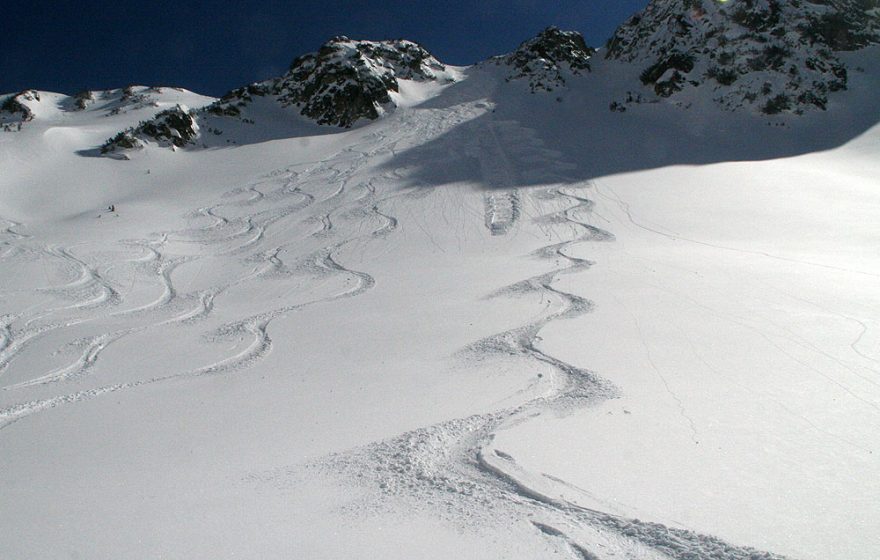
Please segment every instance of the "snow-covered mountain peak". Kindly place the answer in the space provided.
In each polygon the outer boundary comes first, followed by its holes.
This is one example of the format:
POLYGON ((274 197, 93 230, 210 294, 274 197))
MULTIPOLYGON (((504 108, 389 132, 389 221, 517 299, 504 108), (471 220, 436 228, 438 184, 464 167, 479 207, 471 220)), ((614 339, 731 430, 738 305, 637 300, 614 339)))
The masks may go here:
MULTIPOLYGON (((841 49, 857 49, 880 40, 878 0, 793 1, 784 3, 778 0, 655 0, 621 26, 607 45, 610 73, 595 63, 597 84, 626 80, 626 101, 619 101, 624 88, 606 95, 612 111, 625 111, 625 104, 669 98, 678 106, 713 105, 732 111, 741 109, 768 114, 804 112, 828 107, 830 93, 847 89, 848 69, 837 53, 841 49), (653 91, 634 93, 632 83, 639 74, 643 85, 653 91)), ((462 68, 447 67, 419 44, 407 40, 365 41, 338 35, 315 51, 296 58, 284 75, 235 89, 210 104, 194 111, 166 103, 164 113, 116 135, 100 149, 104 154, 138 148, 150 143, 178 147, 192 146, 211 147, 260 142, 305 134, 324 134, 315 125, 345 128, 375 120, 397 108, 417 106, 463 76, 462 68)), ((574 77, 591 72, 595 50, 588 45, 580 33, 549 27, 508 54, 494 57, 474 69, 492 68, 491 78, 523 84, 522 90, 550 92, 566 86, 574 77)), ((149 92, 135 92, 118 100, 120 106, 149 96, 149 92)), ((86 97, 75 101, 93 111, 100 105, 86 97)))
POLYGON ((880 22, 876 0, 794 0, 787 2, 776 0, 652 0, 647 7, 622 25, 608 43, 607 58, 644 65, 641 81, 661 97, 671 97, 685 103, 694 87, 710 91, 713 100, 726 109, 752 108, 768 114, 826 108, 829 93, 847 88, 847 69, 834 52, 841 50, 853 50, 880 41, 880 22))
POLYGON ((340 36, 329 40, 316 52, 306 54, 295 59, 286 73, 280 77, 232 90, 207 111, 220 116, 239 116, 243 108, 251 104, 255 97, 273 97, 283 107, 296 107, 303 116, 321 124, 348 128, 361 119, 374 120, 395 104, 392 94, 400 91, 400 80, 423 82, 452 78, 447 68, 420 45, 408 40, 380 41, 359 41, 340 36))
MULTIPOLYGON (((278 127, 278 119, 295 123, 297 114, 317 124, 349 128, 359 121, 376 119, 402 102, 405 83, 450 82, 455 80, 456 72, 448 68, 417 43, 405 40, 381 41, 359 41, 340 36, 327 41, 318 51, 295 58, 285 75, 232 90, 214 103, 197 111, 174 108, 157 115, 155 119, 118 134, 102 146, 102 153, 108 153, 137 148, 148 142, 179 147, 196 142, 200 126, 218 137, 231 128, 257 124, 261 127, 278 127)), ((226 141, 235 143, 232 138, 226 137, 226 141)))
POLYGON ((321 66, 367 66, 373 74, 417 81, 437 79, 438 73, 446 70, 445 66, 421 46, 414 42, 407 40, 375 41, 352 40, 344 36, 338 36, 325 43, 317 53, 308 54, 295 59, 290 68, 291 73, 308 72, 321 66))
POLYGON ((549 91, 565 85, 566 75, 577 75, 590 70, 590 59, 596 50, 588 46, 580 33, 572 31, 563 31, 555 27, 548 27, 535 37, 524 42, 513 53, 495 58, 494 62, 510 65, 511 69, 508 80, 527 78, 532 92, 541 90, 549 91))
POLYGON ((383 113, 386 107, 394 103, 390 93, 400 91, 399 80, 430 81, 445 75, 446 67, 421 46, 413 42, 404 40, 386 41, 357 41, 344 37, 337 37, 324 44, 318 52, 296 58, 287 73, 273 83, 271 89, 283 106, 297 106, 302 114, 322 124, 349 127, 360 119, 376 119, 383 113))

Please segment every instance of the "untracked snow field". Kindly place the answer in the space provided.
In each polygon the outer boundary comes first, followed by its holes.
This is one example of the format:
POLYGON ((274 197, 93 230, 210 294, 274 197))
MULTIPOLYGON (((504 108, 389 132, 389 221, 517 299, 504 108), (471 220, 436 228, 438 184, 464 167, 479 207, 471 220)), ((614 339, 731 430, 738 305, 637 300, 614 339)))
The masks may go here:
MULTIPOLYGON (((154 106, 108 114, 104 107, 65 113, 62 99, 46 93, 34 122, 0 136, 0 558, 310 558, 735 559, 874 560, 880 555, 880 118, 876 48, 852 55, 869 71, 855 75, 836 112, 772 119, 647 104, 617 115, 607 102, 630 82, 585 78, 558 93, 532 95, 489 65, 457 70, 458 82, 441 86, 405 84, 400 108, 379 120, 341 133, 296 122, 286 134, 229 145, 175 151, 150 146, 125 161, 95 157, 94 148, 115 132, 177 102, 197 106, 211 99, 168 89, 154 106)), ((597 59, 593 77, 622 71, 597 59)))

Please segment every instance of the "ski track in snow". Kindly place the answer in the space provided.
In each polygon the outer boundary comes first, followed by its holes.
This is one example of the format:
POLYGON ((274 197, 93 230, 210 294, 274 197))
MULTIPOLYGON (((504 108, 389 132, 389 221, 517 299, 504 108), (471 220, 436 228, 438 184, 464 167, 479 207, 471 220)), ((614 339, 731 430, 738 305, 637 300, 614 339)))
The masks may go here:
MULTIPOLYGON (((0 409, 0 430, 38 412, 171 380, 245 371, 271 352, 273 342, 268 329, 273 321, 305 308, 363 295, 376 284, 371 274, 347 267, 340 253, 350 243, 384 239, 398 228, 398 218, 383 211, 383 204, 393 198, 423 196, 418 186, 381 197, 374 181, 358 182, 358 175, 377 154, 394 154, 398 140, 376 134, 325 161, 302 163, 270 173, 254 183, 230 191, 219 204, 194 210, 188 217, 193 227, 120 244, 135 255, 122 263, 139 283, 157 286, 162 293, 152 301, 126 308, 126 291, 101 270, 110 264, 72 247, 40 246, 35 239, 17 231, 25 226, 12 222, 3 230, 4 259, 15 258, 15 251, 23 250, 57 260, 77 275, 71 282, 41 290, 65 304, 35 312, 0 316, 0 376, 14 366, 17 357, 49 334, 92 324, 100 331, 102 322, 123 317, 136 319, 137 326, 72 337, 65 346, 77 350, 70 363, 2 388, 5 392, 78 383, 94 375, 104 350, 125 337, 172 324, 195 328, 217 313, 217 297, 232 288, 279 274, 296 275, 318 281, 331 275, 354 280, 341 291, 303 302, 282 305, 231 321, 202 335, 206 340, 238 340, 237 351, 200 367, 159 376, 85 388, 50 397, 25 401, 0 409), (222 256, 253 266, 232 281, 187 293, 175 285, 173 273, 180 265, 222 256), (295 264, 282 261, 285 248, 303 241, 303 236, 323 242, 323 246, 295 264), (291 225, 320 224, 294 238, 274 230, 291 221, 291 225), (196 255, 174 255, 172 245, 198 246, 196 255)), ((474 519, 525 522, 536 537, 560 541, 576 560, 604 558, 597 547, 612 546, 633 558, 770 560, 782 557, 730 544, 713 537, 588 509, 556 496, 560 481, 524 471, 511 456, 493 447, 494 434, 541 414, 564 414, 617 396, 617 389, 592 372, 560 360, 541 349, 540 332, 548 324, 590 313, 592 302, 554 286, 561 276, 586 271, 593 263, 566 253, 573 244, 613 240, 613 235, 590 224, 581 217, 592 209, 591 201, 576 186, 522 193, 502 142, 491 124, 478 137, 478 158, 484 181, 490 188, 484 196, 485 224, 492 235, 506 235, 521 220, 524 198, 535 196, 567 207, 542 219, 572 226, 570 239, 546 245, 532 256, 561 264, 552 271, 522 280, 490 296, 511 298, 537 294, 549 304, 529 323, 476 342, 461 351, 461 359, 473 361, 516 359, 547 372, 550 390, 515 407, 440 423, 306 465, 306 470, 316 470, 374 490, 377 500, 351 508, 376 508, 390 500, 408 500, 417 508, 429 508, 455 524, 474 519), (590 545, 584 544, 582 534, 591 534, 590 545)), ((383 178, 393 184, 396 171, 383 178)))
POLYGON ((555 378, 553 391, 512 408, 437 424, 309 464, 310 469, 340 477, 348 483, 374 490, 375 499, 352 506, 352 515, 383 508, 392 500, 405 500, 413 508, 430 508, 449 522, 466 524, 472 520, 500 523, 528 520, 539 535, 561 540, 575 559, 597 560, 603 546, 625 551, 626 557, 653 558, 740 560, 778 560, 783 556, 729 544, 715 537, 584 508, 557 496, 562 482, 545 475, 536 476, 523 470, 510 455, 492 447, 495 433, 545 413, 566 413, 617 396, 617 389, 594 373, 564 362, 539 349, 540 330, 552 321, 570 319, 590 312, 593 303, 579 296, 557 289, 553 285, 560 275, 575 273, 590 268, 592 262, 566 255, 566 248, 575 243, 613 240, 612 235, 581 220, 576 215, 593 207, 590 200, 561 188, 549 191, 551 196, 569 200, 574 205, 546 218, 576 224, 582 232, 566 242, 549 244, 535 254, 547 260, 561 258, 565 265, 550 272, 524 280, 499 291, 490 297, 515 297, 536 292, 557 304, 527 325, 483 339, 464 350, 463 356, 480 361, 500 356, 519 357, 547 367, 555 378), (600 548, 593 549, 571 536, 571 532, 589 532, 600 548))
POLYGON ((519 191, 514 187, 517 183, 510 163, 506 153, 493 125, 489 124, 478 138, 476 152, 484 182, 489 189, 484 198, 485 210, 485 225, 493 235, 506 235, 516 223, 520 215, 520 208, 519 191))
MULTIPOLYGON (((151 303, 124 310, 125 297, 84 258, 74 256, 70 248, 43 247, 28 249, 61 260, 78 270, 78 277, 70 283, 44 291, 60 294, 74 302, 29 316, 4 315, 0 324, 0 376, 20 354, 49 333, 110 318, 130 316, 144 317, 145 325, 71 340, 65 347, 81 349, 71 363, 1 388, 5 392, 80 380, 93 370, 104 350, 125 337, 174 323, 187 325, 204 320, 214 312, 216 297, 231 288, 278 273, 316 276, 319 280, 329 274, 354 278, 355 285, 333 295, 293 305, 282 306, 223 325, 204 337, 208 340, 250 337, 252 341, 242 350, 199 368, 146 379, 108 385, 11 405, 0 409, 0 430, 33 413, 121 391, 170 380, 244 370, 269 353, 273 344, 267 327, 275 319, 307 307, 358 296, 372 288, 376 281, 367 273, 347 268, 336 254, 351 242, 381 238, 397 228, 397 219, 379 210, 385 200, 412 195, 413 187, 379 198, 373 180, 352 186, 352 180, 377 154, 394 154, 398 140, 373 133, 360 145, 352 146, 324 161, 299 163, 269 173, 255 183, 228 191, 223 197, 226 201, 193 211, 187 218, 193 221, 211 220, 208 225, 154 234, 151 239, 127 240, 120 244, 146 253, 126 261, 145 283, 159 281, 163 293, 151 303), (172 280, 172 271, 181 264, 218 256, 238 258, 242 262, 259 263, 250 272, 230 282, 192 293, 180 294, 172 280), (268 230, 286 218, 298 218, 302 223, 322 220, 327 239, 339 238, 290 269, 277 256, 289 245, 295 245, 301 238, 290 239, 269 249, 263 248, 268 230), (204 247, 198 256, 170 257, 164 247, 172 242, 204 247), (354 222, 345 230, 332 232, 335 214, 354 222), (75 315, 55 323, 41 323, 42 318, 63 313, 75 315), (271 202, 270 208, 248 213, 251 207, 271 202), (99 292, 89 300, 82 297, 79 291, 99 292), (314 207, 315 214, 299 217, 303 211, 314 207), (229 215, 242 208, 246 213, 242 216, 229 215), (24 322, 24 327, 15 328, 15 322, 24 322), (162 316, 173 310, 171 318, 162 316), (235 200, 244 194, 248 199, 235 200)), ((6 220, 10 224, 5 232, 19 242, 31 239, 13 230, 23 224, 6 220)), ((395 170, 384 175, 383 180, 395 181, 395 170)))

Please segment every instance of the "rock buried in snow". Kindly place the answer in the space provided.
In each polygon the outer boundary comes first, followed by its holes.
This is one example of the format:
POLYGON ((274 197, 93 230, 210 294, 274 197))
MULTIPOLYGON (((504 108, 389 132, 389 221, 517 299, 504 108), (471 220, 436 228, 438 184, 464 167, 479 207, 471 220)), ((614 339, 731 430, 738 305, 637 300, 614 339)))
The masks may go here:
POLYGON ((93 92, 88 90, 84 90, 75 94, 72 99, 73 110, 78 111, 85 110, 95 100, 95 96, 93 92))

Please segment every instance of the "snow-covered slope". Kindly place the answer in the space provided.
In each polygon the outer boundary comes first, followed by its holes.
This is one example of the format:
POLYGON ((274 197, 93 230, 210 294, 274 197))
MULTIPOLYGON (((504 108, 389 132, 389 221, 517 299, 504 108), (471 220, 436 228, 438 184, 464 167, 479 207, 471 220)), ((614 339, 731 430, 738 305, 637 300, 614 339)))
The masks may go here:
MULTIPOLYGON (((0 134, 0 528, 1 558, 483 558, 871 560, 879 556, 880 435, 880 241, 875 223, 880 207, 880 51, 877 46, 835 55, 850 69, 847 89, 830 97, 829 110, 771 116, 661 103, 632 104, 622 113, 607 106, 636 85, 642 65, 593 55, 579 37, 550 31, 564 50, 541 47, 546 32, 511 55, 469 68, 429 68, 438 79, 404 77, 398 60, 370 66, 370 75, 392 72, 398 86, 384 115, 349 128, 316 124, 275 95, 243 91, 238 113, 218 114, 213 99, 165 88, 133 103, 124 91, 70 97, 40 92, 27 102, 35 118, 0 134), (165 144, 175 145, 187 115, 203 149, 167 150, 150 139, 122 160, 94 156, 105 138, 142 122, 168 125, 165 144)), ((348 48, 386 43, 342 42, 348 48)))
MULTIPOLYGON (((850 74, 863 68, 849 68, 839 54, 880 43, 880 7, 876 0, 793 1, 745 0, 722 2, 715 0, 656 0, 619 27, 604 51, 605 58, 626 63, 620 74, 631 80, 625 92, 607 100, 612 111, 625 112, 631 105, 670 99, 679 107, 711 112, 710 104, 730 111, 744 110, 765 115, 796 114, 829 108, 834 93, 846 90, 850 74)), ((202 110, 180 105, 148 121, 118 132, 101 146, 101 153, 125 159, 131 151, 153 143, 168 147, 217 147, 315 133, 313 124, 346 127, 378 119, 398 106, 422 100, 458 79, 461 69, 444 65, 418 44, 408 41, 358 41, 336 36, 316 51, 294 59, 288 72, 276 78, 235 89, 202 110)), ((566 85, 566 80, 590 72, 593 50, 580 34, 550 27, 520 45, 516 51, 484 62, 509 68, 507 81, 527 80, 532 92, 551 92, 566 85)), ((28 120, 27 106, 9 98, 6 121, 28 120)), ((89 104, 88 98, 76 98, 77 107, 89 104)))
POLYGON ((179 147, 191 146, 204 147, 260 141, 276 137, 288 137, 315 128, 311 123, 348 128, 359 122, 374 120, 397 107, 421 100, 432 90, 455 81, 459 70, 443 65, 419 45, 410 41, 356 41, 337 36, 324 44, 318 52, 304 55, 294 60, 288 72, 279 77, 233 90, 212 104, 198 111, 185 106, 175 108, 129 130, 121 131, 102 146, 102 152, 114 155, 141 148, 147 143, 179 147))
POLYGON ((549 27, 533 38, 522 43, 515 52, 506 55, 495 57, 487 62, 507 65, 511 67, 507 80, 527 79, 532 92, 541 90, 549 92, 566 84, 566 77, 576 76, 590 71, 590 59, 596 50, 586 45, 584 38, 578 32, 566 32, 554 27, 549 27))
POLYGON ((101 91, 83 91, 71 96, 55 93, 30 90, 0 96, 0 120, 4 125, 4 131, 21 130, 17 123, 26 123, 36 119, 47 120, 61 117, 61 115, 80 112, 90 117, 67 115, 63 118, 80 119, 71 121, 81 125, 88 118, 99 115, 105 117, 120 117, 106 120, 114 126, 123 126, 132 120, 121 116, 129 113, 147 121, 163 108, 187 102, 192 103, 197 107, 211 103, 213 99, 178 88, 137 86, 133 85, 121 89, 101 91))

